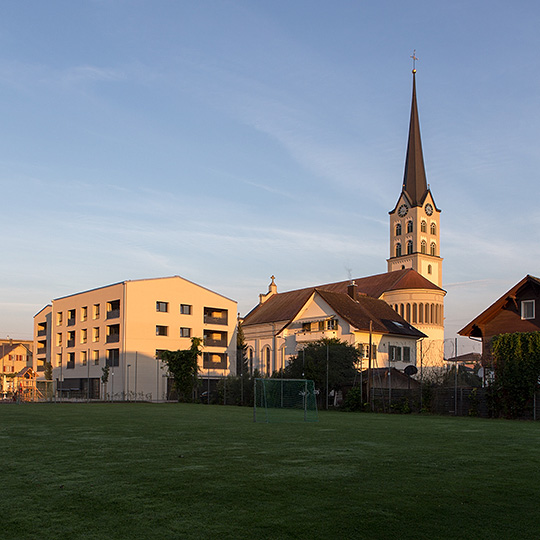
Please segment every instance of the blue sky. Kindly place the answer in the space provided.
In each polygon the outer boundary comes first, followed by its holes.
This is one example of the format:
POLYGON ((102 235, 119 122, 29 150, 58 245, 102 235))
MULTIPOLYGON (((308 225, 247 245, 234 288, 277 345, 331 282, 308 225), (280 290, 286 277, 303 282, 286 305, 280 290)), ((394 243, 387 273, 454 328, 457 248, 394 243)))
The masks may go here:
POLYGON ((118 281, 178 274, 238 301, 241 314, 249 312, 274 273, 279 291, 384 272, 389 254, 388 212, 396 204, 402 181, 410 107, 412 50, 417 50, 417 91, 427 177, 441 215, 441 249, 448 338, 528 273, 540 276, 538 183, 540 168, 540 4, 531 2, 466 1, 444 2, 273 0, 203 0, 199 2, 146 0, 4 0, 0 5, 0 175, 3 197, 0 219, 3 235, 0 289, 0 335, 30 339, 33 315, 53 298, 118 281))

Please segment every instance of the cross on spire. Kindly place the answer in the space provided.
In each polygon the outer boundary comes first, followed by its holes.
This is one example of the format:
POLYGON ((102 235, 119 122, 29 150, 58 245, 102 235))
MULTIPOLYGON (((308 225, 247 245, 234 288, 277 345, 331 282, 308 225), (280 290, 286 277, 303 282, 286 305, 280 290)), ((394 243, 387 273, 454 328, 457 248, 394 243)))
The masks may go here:
POLYGON ((416 67, 415 66, 418 59, 416 56, 416 50, 414 50, 413 53, 414 54, 409 57, 413 60, 413 73, 417 72, 416 71, 416 67))

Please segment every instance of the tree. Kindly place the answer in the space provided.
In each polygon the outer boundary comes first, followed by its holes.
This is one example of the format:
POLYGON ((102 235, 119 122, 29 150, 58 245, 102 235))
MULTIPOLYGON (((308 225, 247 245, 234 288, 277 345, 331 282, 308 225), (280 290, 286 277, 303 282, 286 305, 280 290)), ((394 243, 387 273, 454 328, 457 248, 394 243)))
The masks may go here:
POLYGON ((237 353, 236 372, 238 376, 246 375, 249 369, 248 365, 247 352, 247 344, 246 346, 242 325, 240 321, 238 321, 237 330, 237 353))
POLYGON ((295 356, 291 358, 290 362, 285 368, 283 374, 285 378, 299 379, 304 378, 313 380, 317 388, 326 390, 328 376, 328 391, 338 390, 345 385, 352 385, 358 372, 357 367, 359 360, 359 351, 353 346, 336 338, 325 338, 309 344, 295 356))
POLYGON ((175 388, 179 396, 179 400, 190 401, 193 399, 193 393, 198 383, 198 358, 201 354, 202 338, 193 337, 191 340, 191 345, 190 349, 173 351, 162 351, 160 357, 167 367, 169 373, 173 379, 175 388))
POLYGON ((48 381, 52 380, 53 376, 53 373, 52 366, 51 362, 46 362, 45 365, 45 369, 44 374, 45 380, 49 380, 48 381))

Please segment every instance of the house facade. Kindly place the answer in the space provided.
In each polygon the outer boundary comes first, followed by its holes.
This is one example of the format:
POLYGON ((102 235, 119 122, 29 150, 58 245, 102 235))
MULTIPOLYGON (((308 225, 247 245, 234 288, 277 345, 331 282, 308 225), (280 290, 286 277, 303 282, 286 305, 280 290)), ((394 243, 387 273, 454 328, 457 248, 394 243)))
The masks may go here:
POLYGON ((34 317, 34 333, 36 345, 40 352, 36 362, 51 361, 58 391, 65 396, 87 395, 91 398, 163 400, 167 398, 170 386, 160 355, 161 351, 185 349, 191 347, 191 337, 203 338, 203 354, 199 360, 200 375, 206 379, 215 380, 236 372, 236 302, 208 289, 178 276, 161 278, 126 281, 56 299, 34 317), (105 367, 109 368, 108 380, 104 384, 102 378, 105 367))
POLYGON ((0 399, 12 394, 17 390, 17 375, 27 367, 32 367, 32 341, 17 341, 10 339, 0 339, 0 399))
POLYGON ((482 359, 485 366, 489 361, 491 350, 491 343, 494 337, 501 334, 520 332, 535 332, 540 330, 540 278, 528 275, 519 282, 463 328, 457 334, 482 341, 482 359))
POLYGON ((272 277, 269 293, 261 296, 261 302, 242 322, 250 371, 259 370, 263 375, 268 376, 286 366, 291 357, 298 355, 307 343, 326 338, 336 338, 358 348, 361 354, 362 363, 366 368, 370 359, 373 366, 391 366, 401 369, 418 363, 417 342, 426 336, 406 321, 384 301, 359 292, 356 284, 344 282, 277 294, 275 282, 272 277))

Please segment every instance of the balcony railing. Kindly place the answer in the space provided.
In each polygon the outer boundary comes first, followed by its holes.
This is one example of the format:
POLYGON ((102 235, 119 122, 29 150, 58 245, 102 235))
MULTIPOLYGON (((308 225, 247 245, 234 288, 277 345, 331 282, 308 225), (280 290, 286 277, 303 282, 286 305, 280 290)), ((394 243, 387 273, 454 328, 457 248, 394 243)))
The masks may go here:
POLYGON ((75 367, 75 362, 73 361, 68 361, 66 367, 66 369, 74 369, 75 367))
POLYGON ((42 347, 37 349, 37 354, 40 355, 46 354, 47 350, 47 348, 46 347, 42 347))
POLYGON ((228 324, 227 319, 227 317, 217 317, 208 315, 204 315, 204 323, 207 324, 227 325, 228 324))
POLYGON ((120 314, 120 309, 112 309, 114 310, 107 311, 107 313, 106 318, 109 319, 119 318, 120 314))
POLYGON ((76 323, 76 319, 74 318, 70 318, 68 319, 67 320, 67 326, 74 326, 76 323))
POLYGON ((75 339, 69 339, 71 340, 67 340, 67 347, 74 347, 75 345, 75 339))
POLYGON ((40 329, 39 331, 38 329, 37 336, 46 336, 46 329, 40 329))
POLYGON ((215 339, 205 338, 204 341, 204 345, 207 346, 226 347, 227 343, 225 339, 215 339))
POLYGON ((106 343, 115 343, 120 341, 120 337, 119 334, 111 334, 106 337, 106 343))

